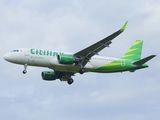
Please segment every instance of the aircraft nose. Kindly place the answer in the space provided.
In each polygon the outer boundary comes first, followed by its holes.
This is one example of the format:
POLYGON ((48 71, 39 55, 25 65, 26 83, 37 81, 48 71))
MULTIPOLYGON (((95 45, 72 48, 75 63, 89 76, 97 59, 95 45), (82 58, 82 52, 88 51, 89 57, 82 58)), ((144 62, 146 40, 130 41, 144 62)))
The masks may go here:
POLYGON ((6 61, 10 61, 11 57, 11 55, 10 54, 6 54, 5 53, 4 58, 6 61))

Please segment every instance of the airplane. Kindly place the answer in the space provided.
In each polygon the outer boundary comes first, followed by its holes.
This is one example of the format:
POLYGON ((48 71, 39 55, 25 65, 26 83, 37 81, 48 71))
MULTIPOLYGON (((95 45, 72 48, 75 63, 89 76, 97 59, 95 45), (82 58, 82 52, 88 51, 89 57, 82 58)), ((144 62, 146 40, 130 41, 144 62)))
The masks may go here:
POLYGON ((31 66, 46 67, 53 70, 47 71, 42 71, 41 75, 43 80, 50 81, 57 80, 55 79, 60 79, 60 81, 67 81, 70 86, 74 81, 72 78, 76 73, 80 73, 81 74, 89 72, 106 73, 122 72, 127 71, 133 72, 139 69, 143 69, 149 66, 145 63, 148 61, 156 56, 157 55, 151 55, 142 59, 141 58, 141 54, 143 41, 141 40, 136 40, 132 46, 130 48, 121 58, 117 58, 101 56, 98 53, 102 50, 107 47, 111 44, 113 39, 119 35, 125 30, 128 23, 128 21, 126 21, 122 28, 107 37, 88 47, 78 52, 74 53, 60 52, 56 51, 39 49, 31 48, 23 48, 15 49, 8 53, 4 55, 4 59, 9 62, 16 64, 19 64, 24 66, 23 74, 27 73, 27 66, 31 66))

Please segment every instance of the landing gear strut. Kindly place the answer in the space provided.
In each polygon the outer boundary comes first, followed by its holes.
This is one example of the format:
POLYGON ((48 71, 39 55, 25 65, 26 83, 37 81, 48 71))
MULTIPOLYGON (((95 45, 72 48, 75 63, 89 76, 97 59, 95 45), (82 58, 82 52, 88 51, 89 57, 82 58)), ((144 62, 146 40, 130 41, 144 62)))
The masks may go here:
POLYGON ((69 86, 70 85, 75 81, 71 78, 69 78, 67 82, 68 82, 69 86))
POLYGON ((27 72, 27 64, 25 64, 24 67, 23 74, 26 74, 27 72))

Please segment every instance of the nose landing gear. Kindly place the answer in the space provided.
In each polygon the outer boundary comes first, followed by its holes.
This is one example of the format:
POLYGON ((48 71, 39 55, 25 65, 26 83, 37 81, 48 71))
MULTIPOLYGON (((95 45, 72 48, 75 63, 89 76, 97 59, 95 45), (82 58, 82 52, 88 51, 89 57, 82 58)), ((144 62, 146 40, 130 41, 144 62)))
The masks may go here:
POLYGON ((26 74, 27 72, 27 64, 25 64, 24 67, 23 74, 26 74))

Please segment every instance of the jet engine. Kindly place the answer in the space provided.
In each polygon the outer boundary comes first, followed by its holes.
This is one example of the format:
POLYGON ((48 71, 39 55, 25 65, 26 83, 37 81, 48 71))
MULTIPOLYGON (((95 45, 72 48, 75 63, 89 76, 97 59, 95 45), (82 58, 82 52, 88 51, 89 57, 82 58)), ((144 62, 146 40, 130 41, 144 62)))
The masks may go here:
POLYGON ((62 64, 72 64, 76 61, 74 56, 72 55, 68 55, 62 54, 64 55, 59 55, 57 56, 58 60, 59 63, 62 64))
POLYGON ((54 71, 43 71, 41 74, 43 80, 50 81, 55 80, 59 78, 54 71))

